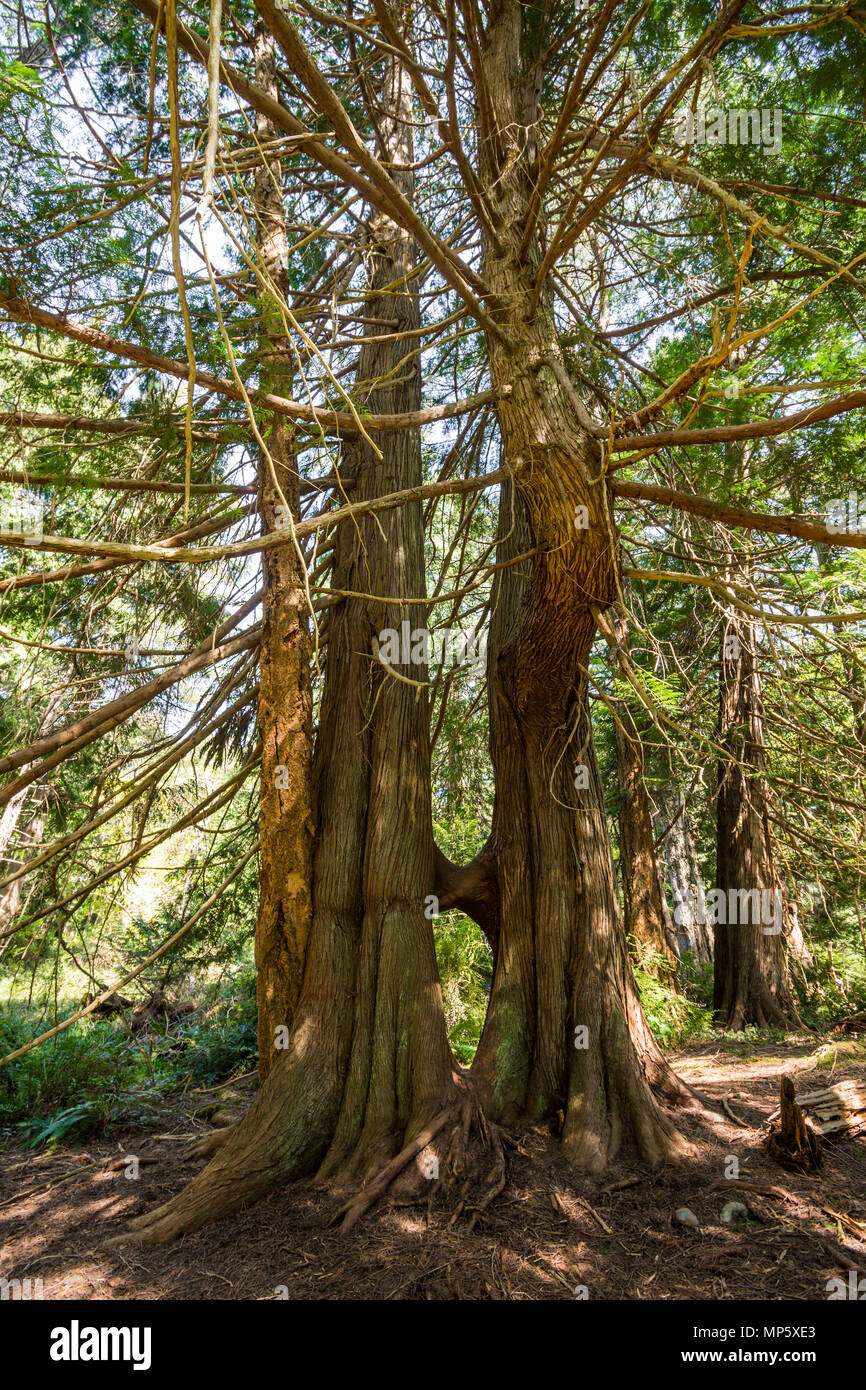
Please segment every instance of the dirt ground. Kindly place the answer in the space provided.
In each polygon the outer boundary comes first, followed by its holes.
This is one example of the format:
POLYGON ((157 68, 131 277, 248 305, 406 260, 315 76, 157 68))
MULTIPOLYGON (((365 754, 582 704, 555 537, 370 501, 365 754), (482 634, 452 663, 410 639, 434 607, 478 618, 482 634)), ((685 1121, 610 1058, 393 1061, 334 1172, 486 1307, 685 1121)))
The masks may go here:
POLYGON ((674 1056, 675 1067, 720 1113, 681 1119, 695 1155, 678 1166, 655 1171, 630 1159, 614 1165, 601 1181, 574 1175, 560 1156, 558 1141, 547 1128, 512 1134, 506 1188, 470 1232, 466 1215, 449 1227, 450 1210, 422 1205, 375 1207, 346 1238, 331 1223, 335 1200, 300 1184, 167 1248, 105 1248, 130 1216, 170 1197, 198 1170, 184 1149, 210 1125, 198 1114, 207 1101, 222 1100, 238 1115, 250 1098, 241 1085, 188 1096, 166 1115, 162 1132, 116 1132, 107 1141, 40 1154, 17 1148, 0 1151, 0 1276, 42 1278, 44 1299, 312 1300, 575 1299, 826 1300, 828 1279, 854 1269, 866 1276, 866 1134, 828 1144, 822 1173, 813 1179, 785 1171, 764 1155, 762 1126, 778 1104, 780 1076, 789 1073, 799 1094, 852 1078, 866 1085, 866 1040, 820 1043, 812 1036, 783 1047, 731 1042, 693 1047, 674 1056), (733 1198, 747 1206, 748 1217, 726 1226, 721 1208, 733 1198), (120 1160, 133 1153, 141 1160, 139 1179, 130 1181, 120 1160), (682 1225, 674 1213, 688 1207, 700 1225, 682 1225), (730 1155, 739 1161, 739 1181, 726 1177, 730 1155))

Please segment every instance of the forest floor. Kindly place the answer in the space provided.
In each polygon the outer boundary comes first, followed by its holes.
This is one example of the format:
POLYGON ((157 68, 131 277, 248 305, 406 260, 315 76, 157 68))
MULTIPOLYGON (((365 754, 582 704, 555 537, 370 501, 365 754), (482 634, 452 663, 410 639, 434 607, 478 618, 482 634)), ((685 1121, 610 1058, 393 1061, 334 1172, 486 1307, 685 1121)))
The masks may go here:
POLYGON ((575 1175, 563 1160, 557 1139, 546 1127, 522 1131, 507 1148, 507 1187, 470 1232, 465 1214, 449 1227, 450 1209, 424 1205, 375 1207, 345 1238, 329 1223, 336 1204, 326 1195, 300 1185, 168 1247, 106 1247, 131 1217, 177 1192, 200 1167, 183 1156, 188 1143, 209 1127, 199 1111, 218 1098, 239 1115, 251 1096, 242 1085, 187 1095, 166 1113, 162 1132, 120 1131, 104 1141, 38 1154, 19 1148, 0 1149, 0 1276, 42 1278, 44 1299, 306 1299, 574 1299, 579 1285, 590 1299, 824 1300, 829 1278, 866 1273, 866 1134, 826 1144, 824 1165, 817 1178, 786 1172, 762 1149, 766 1120, 778 1105, 780 1077, 790 1073, 799 1094, 850 1079, 866 1084, 866 1038, 823 1042, 811 1036, 776 1046, 729 1040, 693 1046, 671 1057, 677 1071, 710 1100, 719 1117, 683 1116, 681 1126, 693 1145, 693 1156, 678 1166, 655 1170, 629 1159, 613 1165, 601 1180, 575 1175), (745 1204, 749 1216, 730 1226, 721 1221, 722 1207, 732 1198, 745 1204), (127 1180, 122 1160, 132 1153, 142 1161, 138 1181, 127 1180), (685 1206, 696 1216, 698 1227, 679 1224, 674 1213, 685 1206), (739 1162, 739 1181, 725 1176, 731 1155, 739 1162), (724 1100, 739 1122, 722 1113, 724 1100))

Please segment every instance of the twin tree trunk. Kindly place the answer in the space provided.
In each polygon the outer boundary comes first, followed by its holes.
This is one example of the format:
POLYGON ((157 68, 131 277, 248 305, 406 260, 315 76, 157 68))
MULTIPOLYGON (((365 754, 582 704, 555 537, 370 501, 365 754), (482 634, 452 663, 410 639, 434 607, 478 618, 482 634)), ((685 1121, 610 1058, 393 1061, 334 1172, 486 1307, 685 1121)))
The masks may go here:
MULTIPOLYGON (((267 598, 260 711, 265 752, 262 773, 262 892, 256 954, 266 975, 259 992, 260 1049, 267 1079, 253 1106, 206 1167, 177 1198, 132 1225, 132 1233, 147 1242, 165 1241, 249 1203, 286 1181, 316 1173, 336 1186, 356 1185, 381 1167, 411 1137, 455 1103, 457 1093, 437 970, 431 920, 423 912, 434 883, 426 665, 393 676, 378 660, 378 635, 385 628, 423 627, 426 622, 423 514, 419 502, 337 529, 332 587, 371 597, 348 597, 331 609, 315 757, 309 755, 306 688, 293 672, 288 689, 304 693, 287 709, 280 699, 282 669, 308 630, 302 607, 291 613, 299 588, 288 545, 270 553, 287 557, 282 577, 274 566, 265 571, 266 585, 282 585, 267 598), (306 868, 306 806, 316 815, 311 871, 306 868), (286 913, 293 896, 304 906, 310 894, 309 929, 286 913), (275 770, 288 766, 289 790, 281 790, 275 770), (289 1045, 274 1046, 274 1032, 285 1024, 289 1045), (284 833, 283 817, 288 804, 294 806, 291 831, 284 833)), ((391 341, 364 343, 357 370, 359 404, 374 414, 418 410, 422 396, 415 335, 420 324, 413 247, 406 233, 383 215, 369 222, 367 323, 387 322, 391 341)), ((381 458, 367 442, 343 446, 342 469, 348 501, 362 501, 422 483, 421 437, 416 429, 380 435, 381 458)), ((408 196, 412 191, 412 110, 408 78, 393 60, 387 68, 379 127, 384 153, 408 196)), ((260 33, 261 63, 273 65, 272 39, 260 33)))
MULTIPOLYGON (((645 1023, 630 965, 616 891, 588 704, 587 669, 597 613, 616 600, 619 550, 598 449, 580 429, 566 394, 540 359, 559 350, 550 305, 531 306, 531 274, 539 259, 535 240, 525 261, 518 255, 534 183, 525 137, 540 115, 521 64, 523 5, 504 0, 487 28, 482 60, 492 104, 478 172, 498 229, 485 246, 483 270, 502 335, 487 336, 492 383, 512 387, 498 406, 503 455, 515 481, 500 490, 499 560, 533 556, 498 573, 488 655, 491 755, 496 786, 492 834, 479 861, 460 870, 435 852, 432 835, 426 669, 422 664, 389 672, 378 659, 378 633, 426 623, 423 518, 418 503, 338 528, 332 587, 355 593, 332 608, 315 758, 309 756, 309 688, 302 670, 307 632, 291 545, 269 566, 262 678, 262 912, 257 953, 267 976, 259 993, 263 1052, 278 1024, 289 1024, 288 1046, 271 1054, 257 1101, 201 1174, 176 1199, 132 1225, 140 1240, 164 1241, 247 1204, 287 1180, 313 1174, 338 1186, 358 1186, 416 1137, 454 1117, 450 1156, 475 1105, 493 1122, 565 1112, 563 1145, 575 1165, 598 1172, 626 1141, 651 1162, 674 1158, 687 1148, 656 1098, 692 1105, 694 1098, 672 1073, 645 1023), (423 905, 436 888, 481 921, 496 947, 489 1011, 469 1078, 459 1075, 448 1045, 431 925, 423 905), (269 779, 287 765, 288 790, 269 779), (308 812, 315 816, 316 836, 310 847, 308 812)), ((412 243, 403 230, 380 214, 369 223, 367 321, 410 336, 364 344, 358 366, 358 401, 377 414, 418 409, 421 387, 415 333, 420 323, 412 243)), ((370 498, 421 483, 420 434, 408 430, 380 435, 381 457, 364 441, 343 450, 349 500, 370 498)), ((387 63, 379 126, 384 155, 407 198, 413 194, 412 91, 399 61, 387 63)), ((272 41, 260 34, 260 62, 273 74, 272 41)), ((270 470, 263 467, 263 512, 268 525, 270 470)), ((284 444, 280 462, 288 485, 293 463, 284 444)))

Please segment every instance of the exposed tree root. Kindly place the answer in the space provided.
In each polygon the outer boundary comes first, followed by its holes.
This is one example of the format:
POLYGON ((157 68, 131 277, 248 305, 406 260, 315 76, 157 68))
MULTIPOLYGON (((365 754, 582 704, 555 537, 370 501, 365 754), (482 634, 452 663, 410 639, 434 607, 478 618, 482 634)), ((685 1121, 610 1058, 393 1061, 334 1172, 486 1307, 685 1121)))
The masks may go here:
POLYGON ((334 1219, 346 1212, 340 1229, 342 1234, 347 1234, 361 1217, 381 1196, 392 1181, 423 1149, 427 1147, 444 1127, 455 1112, 450 1108, 444 1111, 394 1157, 378 1175, 336 1213, 334 1219))
POLYGON ((331 1138, 340 1098, 340 1086, 333 1074, 311 1066, 301 1046, 282 1055, 250 1110, 236 1126, 218 1132, 219 1142, 209 1164, 178 1194, 162 1206, 133 1220, 125 1232, 111 1243, 117 1245, 133 1242, 164 1244, 249 1205, 288 1182, 313 1173, 331 1138))
POLYGON ((475 1205, 468 1229, 472 1231, 486 1209, 504 1189, 506 1182, 507 1174, 504 1150, 498 1126, 490 1125, 488 1129, 490 1140, 494 1153, 494 1164, 489 1176, 487 1189, 475 1205))
MULTIPOLYGON (((110 1243, 167 1243, 248 1205, 286 1184, 317 1173, 333 1136, 340 1096, 332 1096, 327 1110, 315 1085, 299 1086, 295 1067, 288 1056, 278 1064, 253 1107, 238 1124, 205 1136, 187 1156, 208 1156, 211 1160, 183 1191, 162 1206, 132 1221, 124 1234, 110 1243)), ((471 1231, 506 1187, 505 1131, 487 1117, 471 1080, 457 1077, 456 1096, 336 1210, 333 1221, 342 1217, 341 1234, 347 1234, 389 1189, 392 1200, 414 1205, 427 1199, 428 1212, 445 1197, 452 1203, 448 1226, 454 1226, 467 1213, 471 1231)), ((588 1058, 579 1056, 573 1069, 563 1140, 564 1153, 576 1167, 600 1173, 627 1136, 643 1158, 654 1163, 678 1161, 692 1150, 654 1099, 649 1079, 636 1061, 627 1034, 612 1050, 619 1064, 605 1063, 612 1087, 584 1072, 588 1058)), ((333 1189, 339 1175, 331 1173, 321 1183, 333 1189)), ((694 1093, 687 1091, 686 1099, 693 1104, 694 1093)))
POLYGON ((200 1160, 211 1157, 227 1143, 236 1127, 234 1124, 226 1127, 212 1131, 189 1146, 184 1155, 184 1160, 200 1160))
POLYGON ((393 1183, 392 1198, 410 1194, 408 1202, 397 1200, 397 1205, 413 1205, 423 1198, 423 1187, 429 1186, 428 1215, 438 1197, 453 1196, 455 1205, 448 1222, 449 1227, 455 1225, 465 1210, 471 1209, 470 1231, 506 1185, 506 1164, 502 1132, 498 1126, 489 1122, 474 1097, 465 1094, 460 1103, 449 1106, 424 1128, 359 1192, 342 1205, 334 1215, 334 1220, 344 1215, 340 1233, 347 1234, 393 1183), (477 1201, 469 1200, 474 1188, 481 1191, 477 1201), (413 1159, 419 1160, 413 1173, 408 1171, 413 1159), (473 1133, 480 1142, 473 1144, 473 1133))

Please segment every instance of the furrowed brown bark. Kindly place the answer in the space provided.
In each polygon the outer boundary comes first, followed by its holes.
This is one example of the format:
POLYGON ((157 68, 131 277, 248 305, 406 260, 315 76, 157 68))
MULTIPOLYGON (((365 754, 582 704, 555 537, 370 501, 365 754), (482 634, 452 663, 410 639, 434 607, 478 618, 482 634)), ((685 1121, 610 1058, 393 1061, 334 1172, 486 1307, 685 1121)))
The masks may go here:
MULTIPOLYGON (((316 859, 317 911, 333 912, 340 897, 351 904, 356 956, 350 1058, 338 1123, 319 1177, 338 1182, 364 1180, 453 1099, 452 1071, 436 965, 431 918, 424 915, 425 899, 434 892, 434 854, 430 797, 429 724, 425 660, 405 660, 424 653, 410 635, 426 625, 425 608, 399 600, 424 596, 423 518, 420 504, 413 503, 377 521, 366 517, 358 531, 345 526, 337 541, 335 587, 383 595, 382 601, 348 599, 335 616, 329 645, 326 695, 316 764, 322 798, 321 836, 316 859), (391 675, 377 659, 380 634, 391 629, 402 638, 408 624, 409 648, 391 675), (341 800, 350 824, 341 838, 328 834, 329 805, 335 817, 341 800)), ((391 320, 393 333, 418 328, 420 317, 414 276, 415 252, 409 236, 381 214, 370 223, 371 283, 365 312, 370 320, 391 320)), ((366 344, 359 357, 358 382, 379 382, 362 403, 376 411, 414 409, 421 402, 418 358, 405 359, 407 344, 398 340, 366 344)), ((420 432, 411 429, 382 439, 380 460, 365 443, 352 448, 359 478, 358 497, 371 497, 420 483, 422 472, 420 432)), ((380 133, 387 159, 395 165, 412 164, 411 89, 402 64, 389 60, 381 100, 380 133)), ((412 197, 413 175, 395 171, 407 197, 412 197)))
POLYGON ((481 53, 489 106, 479 113, 481 185, 496 219, 498 236, 485 242, 483 270, 508 349, 496 338, 487 339, 492 381, 513 381, 513 391, 497 405, 504 455, 516 487, 502 487, 499 559, 539 546, 526 579, 510 570, 501 571, 488 649, 491 748, 496 780, 493 838, 500 883, 500 940, 488 1014, 472 1071, 493 1118, 566 1110, 563 1145, 576 1165, 600 1170, 626 1139, 651 1161, 675 1157, 685 1146, 654 1097, 652 1086, 685 1103, 688 1093, 673 1076, 645 1023, 629 963, 614 882, 588 704, 587 665, 595 632, 594 607, 604 610, 616 600, 619 552, 598 444, 583 427, 562 381, 563 371, 551 306, 545 294, 532 310, 533 273, 541 262, 541 244, 535 236, 524 261, 519 253, 532 193, 533 134, 539 117, 540 74, 533 68, 531 18, 516 0, 503 0, 492 9, 481 53), (562 371, 540 365, 553 357, 562 371))

